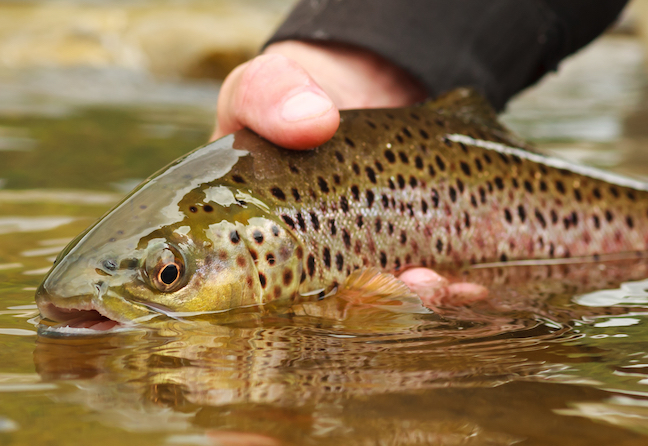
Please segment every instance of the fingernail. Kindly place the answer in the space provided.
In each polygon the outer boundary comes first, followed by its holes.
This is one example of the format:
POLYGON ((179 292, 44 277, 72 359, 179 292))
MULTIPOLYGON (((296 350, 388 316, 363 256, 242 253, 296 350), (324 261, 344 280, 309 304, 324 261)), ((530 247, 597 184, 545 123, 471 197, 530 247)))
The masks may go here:
POLYGON ((285 101, 281 111, 281 115, 284 120, 291 122, 319 117, 327 112, 333 107, 333 103, 327 98, 308 91, 294 95, 285 101))

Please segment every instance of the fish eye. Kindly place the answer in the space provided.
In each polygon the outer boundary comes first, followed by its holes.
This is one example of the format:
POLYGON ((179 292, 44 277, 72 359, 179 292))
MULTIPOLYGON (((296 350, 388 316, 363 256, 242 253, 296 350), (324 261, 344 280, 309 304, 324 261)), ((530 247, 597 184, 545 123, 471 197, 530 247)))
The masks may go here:
POLYGON ((174 248, 166 246, 157 251, 147 258, 146 265, 147 274, 153 287, 162 292, 173 292, 180 288, 183 283, 183 278, 185 270, 184 261, 181 256, 174 248))

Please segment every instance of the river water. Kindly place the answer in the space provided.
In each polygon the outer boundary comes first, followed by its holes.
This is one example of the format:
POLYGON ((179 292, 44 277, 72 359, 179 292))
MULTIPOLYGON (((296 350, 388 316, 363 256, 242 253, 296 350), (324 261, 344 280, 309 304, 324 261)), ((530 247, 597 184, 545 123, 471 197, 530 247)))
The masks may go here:
MULTIPOLYGON (((34 292, 61 248, 141 180, 180 155, 204 143, 211 130, 217 85, 207 82, 156 81, 139 72, 118 67, 4 70, 0 74, 0 438, 2 445, 302 445, 313 444, 378 445, 557 445, 639 445, 648 442, 648 261, 629 259, 593 264, 511 268, 493 275, 512 279, 493 281, 490 304, 464 308, 446 308, 433 315, 359 315, 346 322, 301 316, 243 320, 225 324, 207 321, 93 337, 39 337, 35 325, 34 292)), ((503 119, 521 135, 562 156, 642 178, 648 175, 648 157, 643 151, 647 116, 642 106, 645 90, 642 50, 637 41, 624 35, 607 37, 564 67, 561 74, 514 101, 503 119)))

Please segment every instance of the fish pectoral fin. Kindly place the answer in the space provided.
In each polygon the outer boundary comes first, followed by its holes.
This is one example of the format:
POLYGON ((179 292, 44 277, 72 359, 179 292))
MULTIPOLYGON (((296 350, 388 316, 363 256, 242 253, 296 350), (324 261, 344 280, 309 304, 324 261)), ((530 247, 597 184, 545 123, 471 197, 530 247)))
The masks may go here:
POLYGON ((354 306, 378 308, 383 310, 400 313, 415 313, 426 314, 432 311, 424 307, 420 298, 409 289, 407 285, 392 275, 373 268, 355 270, 346 280, 335 295, 338 299, 342 299, 354 306))

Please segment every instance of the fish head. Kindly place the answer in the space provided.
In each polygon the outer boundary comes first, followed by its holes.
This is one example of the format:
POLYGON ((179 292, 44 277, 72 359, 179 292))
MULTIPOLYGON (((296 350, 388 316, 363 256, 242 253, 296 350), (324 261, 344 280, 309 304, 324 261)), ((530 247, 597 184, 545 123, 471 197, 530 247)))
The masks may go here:
POLYGON ((143 323, 161 316, 180 318, 189 314, 224 311, 267 303, 269 295, 274 298, 295 294, 300 280, 284 281, 288 271, 291 279, 301 277, 301 262, 294 254, 300 243, 280 219, 271 213, 265 203, 246 190, 223 184, 221 178, 236 162, 242 151, 223 148, 205 159, 208 147, 201 150, 197 159, 181 162, 178 169, 169 168, 160 175, 144 183, 121 203, 75 240, 61 253, 37 292, 36 301, 43 318, 54 322, 57 329, 72 333, 85 329, 103 330, 135 323, 143 323), (275 283, 283 283, 279 293, 267 293, 266 290, 276 290, 275 283), (227 166, 218 165, 228 157, 229 161, 227 166))

